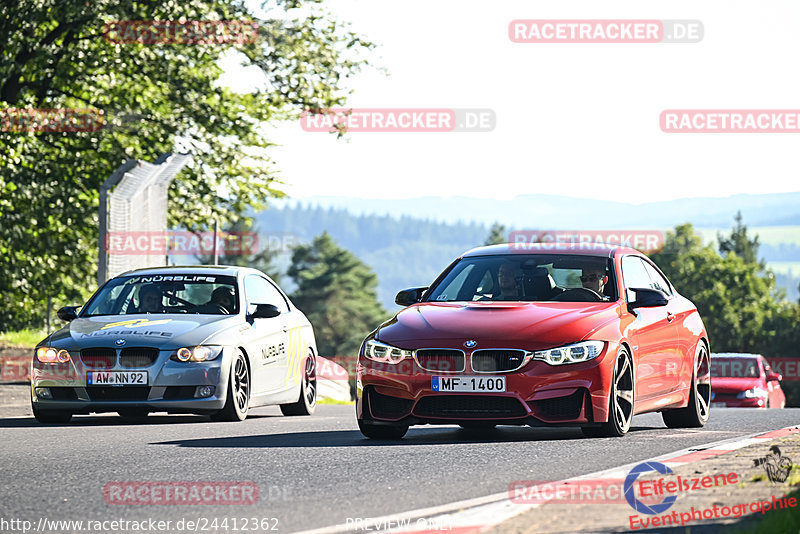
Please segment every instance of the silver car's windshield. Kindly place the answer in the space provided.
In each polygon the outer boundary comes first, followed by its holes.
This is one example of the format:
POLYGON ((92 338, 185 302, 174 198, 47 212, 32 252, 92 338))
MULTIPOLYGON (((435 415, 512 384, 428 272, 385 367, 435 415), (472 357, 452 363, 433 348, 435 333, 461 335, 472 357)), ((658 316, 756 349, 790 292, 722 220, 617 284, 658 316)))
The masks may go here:
POLYGON ((556 301, 591 302, 616 299, 616 285, 611 262, 607 257, 559 254, 511 254, 503 255, 468 257, 462 258, 429 292, 426 301, 556 301))
POLYGON ((104 315, 164 314, 178 313, 224 315, 239 313, 239 297, 234 276, 189 275, 155 275, 122 277, 111 280, 89 301, 82 312, 80 317, 104 315))

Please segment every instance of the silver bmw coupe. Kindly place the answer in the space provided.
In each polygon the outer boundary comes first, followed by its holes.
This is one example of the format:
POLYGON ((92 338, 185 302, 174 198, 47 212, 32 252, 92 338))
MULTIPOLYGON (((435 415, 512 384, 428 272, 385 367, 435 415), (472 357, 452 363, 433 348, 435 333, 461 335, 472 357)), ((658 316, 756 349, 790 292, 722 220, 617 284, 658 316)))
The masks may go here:
POLYGON ((31 365, 31 399, 34 418, 43 423, 67 423, 74 414, 117 412, 123 417, 140 418, 152 412, 209 414, 214 420, 242 421, 252 406, 279 405, 284 415, 309 415, 314 412, 317 397, 315 336, 310 322, 271 279, 256 269, 224 266, 154 267, 129 271, 106 282, 82 307, 70 306, 59 309, 58 316, 69 323, 36 345, 31 365))

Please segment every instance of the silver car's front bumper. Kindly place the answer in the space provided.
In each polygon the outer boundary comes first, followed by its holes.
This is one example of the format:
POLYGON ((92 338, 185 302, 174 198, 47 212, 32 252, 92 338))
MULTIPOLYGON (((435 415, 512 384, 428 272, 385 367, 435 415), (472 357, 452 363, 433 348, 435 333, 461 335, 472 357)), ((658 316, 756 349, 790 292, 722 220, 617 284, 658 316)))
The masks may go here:
POLYGON ((76 413, 108 412, 128 408, 147 408, 151 411, 165 411, 175 413, 209 413, 222 409, 226 403, 228 378, 230 370, 231 351, 226 348, 216 359, 208 362, 179 362, 168 359, 172 351, 161 351, 155 362, 150 366, 138 368, 123 368, 116 365, 103 371, 125 372, 146 371, 148 375, 148 385, 87 385, 87 372, 95 370, 83 366, 79 359, 75 357, 65 364, 44 364, 34 361, 31 370, 31 397, 33 406, 40 410, 55 410, 76 413), (214 386, 214 394, 201 398, 196 395, 200 386, 214 386))

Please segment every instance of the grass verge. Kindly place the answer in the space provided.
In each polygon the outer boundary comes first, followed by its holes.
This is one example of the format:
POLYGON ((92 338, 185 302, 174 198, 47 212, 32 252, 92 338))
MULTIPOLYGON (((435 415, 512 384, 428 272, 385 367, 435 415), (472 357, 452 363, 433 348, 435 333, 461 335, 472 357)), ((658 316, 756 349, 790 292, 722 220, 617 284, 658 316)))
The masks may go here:
POLYGON ((47 331, 44 329, 27 329, 17 331, 0 333, 0 346, 33 348, 38 343, 47 336, 47 331))

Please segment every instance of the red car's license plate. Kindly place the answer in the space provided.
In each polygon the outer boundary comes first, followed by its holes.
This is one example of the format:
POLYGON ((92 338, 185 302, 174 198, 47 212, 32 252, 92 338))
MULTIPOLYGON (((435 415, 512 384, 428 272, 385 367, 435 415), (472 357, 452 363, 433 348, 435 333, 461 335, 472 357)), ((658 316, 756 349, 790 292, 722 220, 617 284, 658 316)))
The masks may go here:
POLYGON ((432 376, 432 390, 440 392, 506 392, 506 378, 502 376, 432 376))

